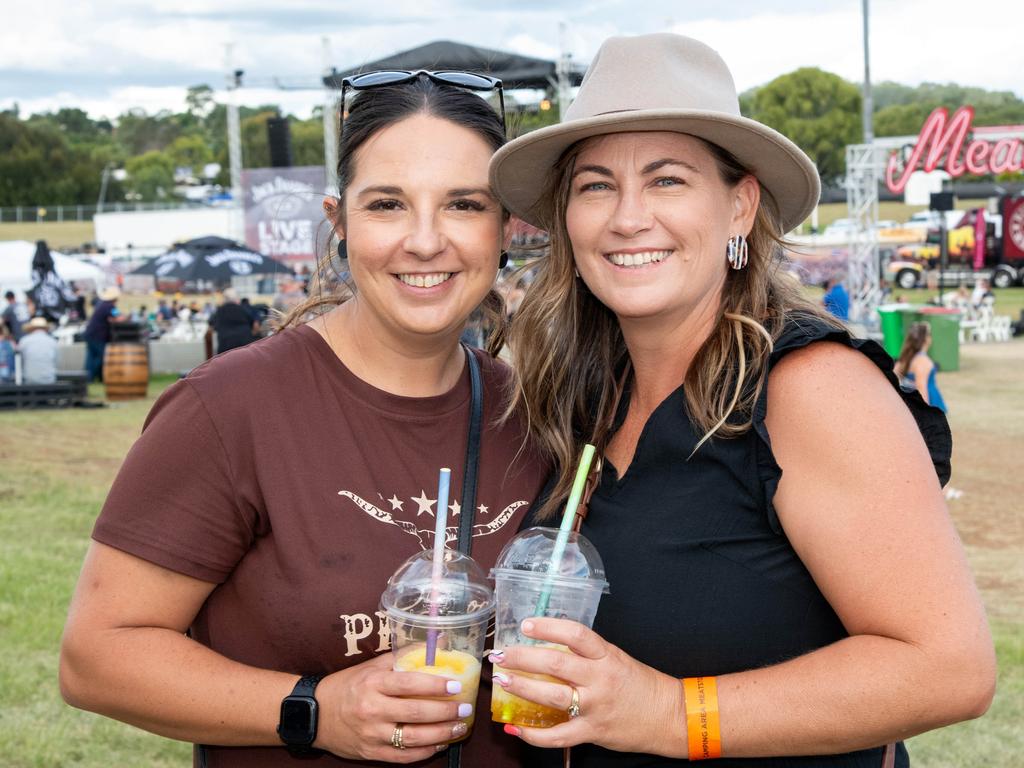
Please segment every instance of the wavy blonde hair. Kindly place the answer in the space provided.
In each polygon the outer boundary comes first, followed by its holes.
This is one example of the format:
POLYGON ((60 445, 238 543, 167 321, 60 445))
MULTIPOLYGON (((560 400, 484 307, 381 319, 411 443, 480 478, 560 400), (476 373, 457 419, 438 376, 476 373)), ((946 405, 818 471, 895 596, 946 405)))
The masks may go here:
MULTIPOLYGON (((519 407, 527 415, 530 431, 558 468, 558 477, 551 494, 538 517, 550 517, 569 495, 581 443, 593 442, 602 453, 613 433, 614 408, 629 373, 629 355, 616 317, 575 276, 572 250, 566 226, 566 212, 575 161, 585 141, 571 147, 550 172, 546 194, 548 220, 543 222, 551 237, 547 255, 533 262, 538 274, 513 320, 509 337, 514 363, 516 389, 508 413, 519 407)), ((711 437, 732 438, 750 430, 752 409, 763 388, 769 356, 789 317, 794 311, 817 316, 839 329, 844 327, 804 297, 800 284, 787 273, 780 219, 775 202, 762 186, 760 202, 748 240, 750 261, 745 269, 728 271, 713 329, 696 354, 684 378, 686 403, 691 420, 703 435, 694 452, 711 437)), ((751 173, 730 154, 716 145, 703 142, 713 155, 721 178, 731 187, 751 173)))

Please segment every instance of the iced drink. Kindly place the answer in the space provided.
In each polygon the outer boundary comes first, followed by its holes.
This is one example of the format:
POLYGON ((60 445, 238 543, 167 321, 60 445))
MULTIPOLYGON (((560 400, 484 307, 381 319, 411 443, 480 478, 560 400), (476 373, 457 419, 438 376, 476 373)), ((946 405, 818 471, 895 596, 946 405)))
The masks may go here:
MULTIPOLYGON (((459 681, 462 685, 461 693, 446 698, 445 700, 471 704, 475 706, 476 702, 481 671, 481 661, 465 652, 450 650, 437 650, 435 658, 435 665, 426 666, 426 646, 413 646, 396 655, 394 669, 400 671, 411 671, 435 675, 459 681)), ((474 724, 475 712, 463 720, 470 730, 474 724)))
MULTIPOLYGON (((432 580, 433 552, 421 552, 408 559, 392 576, 381 599, 381 604, 389 619, 393 663, 395 671, 415 671, 459 681, 462 685, 461 693, 436 698, 442 701, 476 704, 487 627, 494 608, 494 598, 483 572, 471 558, 456 551, 444 550, 440 581, 432 580), (428 652, 433 654, 432 664, 428 664, 428 652)), ((469 728, 463 738, 468 737, 474 721, 475 712, 463 720, 469 728)))
MULTIPOLYGON (((523 620, 536 616, 570 619, 592 627, 601 595, 609 590, 601 560, 594 546, 579 533, 571 533, 564 551, 556 563, 552 558, 558 533, 558 529, 537 527, 521 532, 502 549, 492 573, 496 586, 495 648, 500 649, 515 645, 537 645, 536 641, 521 635, 520 628, 523 620)), ((491 715, 493 721, 531 727, 549 727, 568 720, 568 712, 540 705, 511 694, 496 684, 492 689, 491 715)), ((515 675, 562 683, 551 676, 512 670, 515 675)), ((558 650, 570 652, 564 645, 550 645, 558 650)))

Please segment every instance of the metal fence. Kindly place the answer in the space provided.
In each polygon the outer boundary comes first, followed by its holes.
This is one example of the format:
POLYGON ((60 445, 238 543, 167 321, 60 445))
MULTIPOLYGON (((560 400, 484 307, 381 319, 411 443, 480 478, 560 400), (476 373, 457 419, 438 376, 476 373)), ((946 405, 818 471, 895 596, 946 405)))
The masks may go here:
POLYGON ((198 203, 133 203, 114 202, 103 205, 102 209, 95 205, 61 205, 0 207, 0 223, 83 222, 92 221, 96 213, 106 213, 128 211, 152 211, 205 208, 209 207, 198 203))

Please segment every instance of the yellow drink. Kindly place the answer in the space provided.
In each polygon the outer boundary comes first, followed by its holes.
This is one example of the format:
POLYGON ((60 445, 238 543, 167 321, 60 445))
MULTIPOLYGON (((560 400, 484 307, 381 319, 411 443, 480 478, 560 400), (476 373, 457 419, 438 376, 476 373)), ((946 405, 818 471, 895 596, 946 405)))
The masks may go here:
MULTIPOLYGON (((529 727, 546 728, 568 721, 569 717, 567 711, 551 708, 519 697, 508 692, 495 682, 492 689, 491 712, 493 721, 529 727)), ((544 674, 516 671, 515 676, 563 684, 562 680, 544 674)), ((500 667, 495 666, 495 670, 500 670, 500 667)))
POLYGON ((468 653, 452 650, 435 650, 435 665, 426 666, 426 647, 420 643, 400 651, 395 661, 394 670, 399 671, 411 671, 434 675, 459 681, 462 685, 461 692, 452 696, 440 697, 436 700, 468 703, 474 706, 474 710, 468 717, 463 719, 467 726, 467 733, 459 739, 453 739, 450 744, 468 737, 475 719, 475 708, 481 671, 481 662, 468 653))

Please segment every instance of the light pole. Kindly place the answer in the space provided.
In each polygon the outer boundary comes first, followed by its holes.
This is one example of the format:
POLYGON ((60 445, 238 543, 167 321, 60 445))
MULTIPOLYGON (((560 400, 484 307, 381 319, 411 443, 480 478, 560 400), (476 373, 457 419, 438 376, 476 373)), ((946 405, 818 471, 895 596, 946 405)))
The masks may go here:
POLYGON ((869 0, 862 0, 863 37, 864 59, 863 111, 863 123, 864 143, 869 144, 873 142, 873 104, 871 86, 869 55, 869 0))

